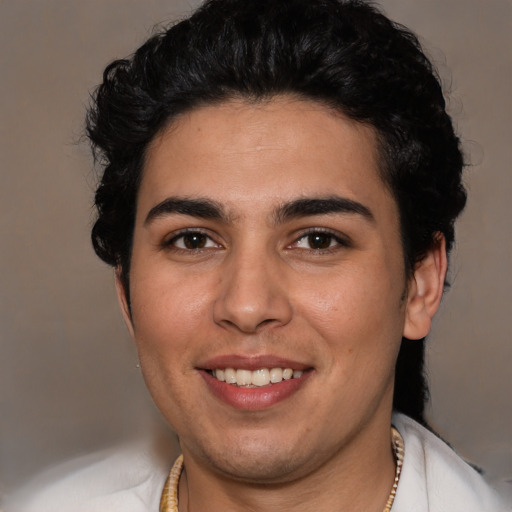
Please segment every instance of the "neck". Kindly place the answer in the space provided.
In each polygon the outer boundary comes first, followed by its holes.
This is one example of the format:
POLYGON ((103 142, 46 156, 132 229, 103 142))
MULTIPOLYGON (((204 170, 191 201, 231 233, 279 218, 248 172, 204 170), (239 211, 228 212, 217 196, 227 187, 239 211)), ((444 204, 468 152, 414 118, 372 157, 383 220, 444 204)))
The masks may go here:
POLYGON ((293 510, 297 512, 316 510, 328 511, 349 510, 356 512, 381 512, 386 504, 395 476, 395 465, 390 436, 390 422, 360 433, 317 467, 311 467, 309 472, 297 478, 270 484, 264 484, 236 481, 210 469, 202 460, 196 460, 193 455, 184 449, 185 468, 179 486, 179 512, 198 512, 204 510, 230 512, 246 511, 263 512, 275 512, 285 510, 293 510))

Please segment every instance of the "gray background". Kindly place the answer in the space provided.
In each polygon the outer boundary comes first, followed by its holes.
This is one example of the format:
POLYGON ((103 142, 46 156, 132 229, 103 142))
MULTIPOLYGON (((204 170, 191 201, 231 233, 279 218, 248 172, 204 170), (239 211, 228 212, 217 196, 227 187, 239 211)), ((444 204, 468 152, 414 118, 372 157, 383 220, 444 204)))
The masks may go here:
MULTIPOLYGON (((46 465, 145 433, 163 430, 136 366, 135 351, 125 329, 116 303, 111 270, 94 257, 89 241, 94 174, 87 146, 80 139, 88 92, 98 83, 104 66, 114 58, 127 56, 151 33, 153 25, 185 15, 197 2, 162 0, 0 0, 1 196, 1 261, 2 313, 0 373, 0 484, 6 491, 46 465)), ((452 289, 448 292, 429 342, 429 371, 432 383, 431 422, 464 456, 488 469, 490 479, 512 478, 511 335, 511 169, 511 0, 382 0, 381 4, 390 16, 416 30, 439 66, 446 87, 451 90, 449 105, 473 165, 465 173, 471 201, 458 227, 458 244, 452 259, 452 289)))

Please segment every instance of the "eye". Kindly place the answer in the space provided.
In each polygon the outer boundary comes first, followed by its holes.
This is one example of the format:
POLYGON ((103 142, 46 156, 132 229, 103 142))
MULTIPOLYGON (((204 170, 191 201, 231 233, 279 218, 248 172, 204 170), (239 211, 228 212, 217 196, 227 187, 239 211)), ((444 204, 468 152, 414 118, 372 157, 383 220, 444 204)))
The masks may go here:
POLYGON ((333 234, 333 233, 322 231, 316 231, 305 234, 296 240, 292 246, 294 248, 309 250, 320 251, 332 249, 343 246, 347 248, 348 243, 340 237, 333 234))
POLYGON ((188 232, 183 232, 175 236, 165 243, 166 247, 170 247, 182 250, 195 251, 212 248, 220 248, 221 246, 205 233, 198 231, 186 231, 188 232))

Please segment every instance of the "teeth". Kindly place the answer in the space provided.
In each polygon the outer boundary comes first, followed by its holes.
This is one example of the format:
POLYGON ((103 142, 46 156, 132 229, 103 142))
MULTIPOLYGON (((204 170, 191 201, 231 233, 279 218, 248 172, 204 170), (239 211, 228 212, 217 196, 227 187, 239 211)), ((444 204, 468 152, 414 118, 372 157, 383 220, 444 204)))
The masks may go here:
POLYGON ((236 372, 236 382, 238 386, 244 386, 251 385, 252 383, 252 372, 249 370, 237 369, 236 372))
POLYGON ((237 383, 237 379, 236 372, 234 369, 230 368, 226 368, 224 371, 225 382, 229 383, 230 384, 235 384, 237 383))
POLYGON ((270 382, 275 383, 281 382, 283 378, 283 370, 280 368, 274 368, 270 370, 270 382))
POLYGON ((300 370, 293 370, 290 368, 274 368, 270 369, 264 368, 258 369, 254 371, 242 369, 225 368, 227 369, 216 369, 212 371, 212 375, 220 381, 224 381, 227 383, 236 385, 242 387, 261 387, 276 383, 293 378, 300 378, 304 372, 300 370))
POLYGON ((270 373, 268 369, 261 369, 251 372, 251 384, 255 385, 256 386, 265 386, 269 384, 270 384, 270 373))

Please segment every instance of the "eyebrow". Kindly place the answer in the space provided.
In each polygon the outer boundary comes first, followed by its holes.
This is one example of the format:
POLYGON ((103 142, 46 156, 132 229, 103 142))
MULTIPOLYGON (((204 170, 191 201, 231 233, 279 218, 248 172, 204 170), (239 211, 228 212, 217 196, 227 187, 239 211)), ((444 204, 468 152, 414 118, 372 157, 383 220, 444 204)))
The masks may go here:
MULTIPOLYGON (((276 208, 272 216, 274 224, 281 224, 287 221, 303 217, 319 215, 326 215, 336 213, 343 213, 360 215, 370 221, 374 221, 374 216, 370 209, 361 203, 350 199, 338 196, 329 196, 322 198, 300 198, 283 204, 276 208)), ((178 214, 204 219, 220 220, 227 223, 230 219, 222 204, 207 198, 195 198, 169 197, 152 208, 147 215, 144 222, 146 225, 156 219, 167 215, 178 214)))
POLYGON ((152 208, 147 215, 144 224, 148 224, 157 218, 172 214, 177 214, 186 215, 203 219, 210 219, 227 221, 227 216, 223 207, 221 204, 209 199, 200 198, 190 199, 192 198, 169 197, 152 208))
POLYGON ((359 202, 339 196, 330 196, 322 198, 301 198, 284 204, 277 208, 273 215, 275 224, 279 224, 294 219, 308 216, 325 215, 336 213, 343 213, 359 215, 368 220, 373 222, 375 218, 371 210, 366 206, 359 202))

